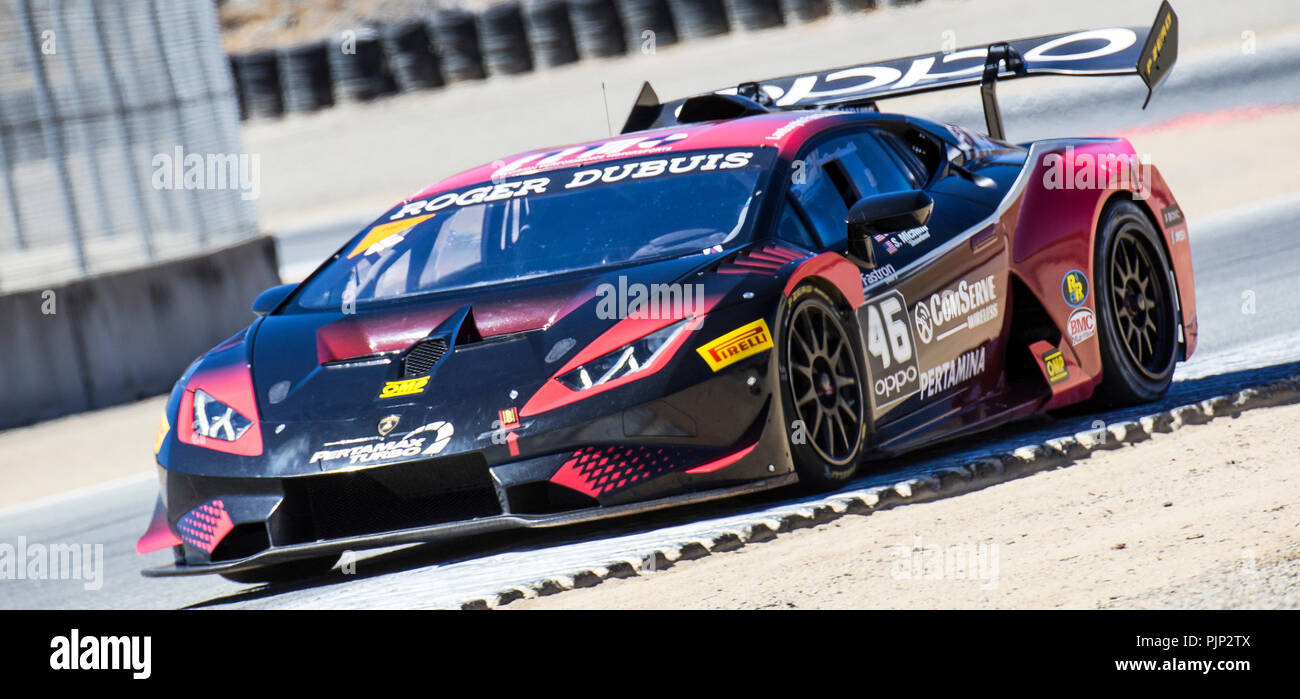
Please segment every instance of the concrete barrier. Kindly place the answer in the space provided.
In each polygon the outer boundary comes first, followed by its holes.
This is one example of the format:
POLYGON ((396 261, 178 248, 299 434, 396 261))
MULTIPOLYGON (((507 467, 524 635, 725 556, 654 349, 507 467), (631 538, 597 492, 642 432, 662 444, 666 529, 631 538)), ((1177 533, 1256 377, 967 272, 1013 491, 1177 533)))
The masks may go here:
POLYGON ((191 360, 254 320, 249 306, 259 292, 279 282, 274 240, 266 235, 200 256, 171 261, 151 267, 86 278, 49 289, 0 294, 0 428, 13 427, 76 412, 105 407, 167 392, 191 360))

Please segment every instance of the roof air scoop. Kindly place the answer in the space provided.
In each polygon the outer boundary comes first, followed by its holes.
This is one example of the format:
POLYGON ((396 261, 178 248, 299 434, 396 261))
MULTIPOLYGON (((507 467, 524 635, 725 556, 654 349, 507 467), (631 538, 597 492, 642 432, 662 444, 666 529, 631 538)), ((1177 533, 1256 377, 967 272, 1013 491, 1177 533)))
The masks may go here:
POLYGON ((662 103, 651 85, 645 82, 620 133, 624 134, 659 127, 731 119, 769 112, 770 97, 762 92, 756 83, 744 83, 736 89, 739 94, 709 93, 662 103))
POLYGON ((739 118, 752 115, 768 113, 768 109, 753 99, 738 95, 709 93, 689 98, 683 103, 677 115, 677 122, 682 123, 692 123, 739 118))

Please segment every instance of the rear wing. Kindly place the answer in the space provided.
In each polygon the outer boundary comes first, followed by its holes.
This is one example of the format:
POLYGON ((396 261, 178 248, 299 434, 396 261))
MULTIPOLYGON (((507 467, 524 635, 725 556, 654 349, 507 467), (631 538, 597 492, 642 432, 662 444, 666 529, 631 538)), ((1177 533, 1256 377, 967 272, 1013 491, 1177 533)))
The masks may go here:
POLYGON ((1137 74, 1149 89, 1143 109, 1176 63, 1178 20, 1168 0, 1163 1, 1151 28, 1108 28, 1042 36, 956 50, 948 53, 934 53, 747 83, 701 96, 660 104, 647 82, 623 129, 623 133, 659 126, 741 116, 768 111, 817 108, 874 108, 876 100, 980 84, 989 136, 1004 139, 1002 121, 996 98, 996 81, 1038 75, 1104 76, 1137 74))

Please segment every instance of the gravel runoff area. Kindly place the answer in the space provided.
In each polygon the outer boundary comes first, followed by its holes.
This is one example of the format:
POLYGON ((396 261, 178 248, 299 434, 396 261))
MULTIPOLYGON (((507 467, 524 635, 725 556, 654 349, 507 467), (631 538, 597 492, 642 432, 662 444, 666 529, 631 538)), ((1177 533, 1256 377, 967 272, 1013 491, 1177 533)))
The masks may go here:
POLYGON ((513 602, 504 609, 607 608, 1207 608, 1300 608, 1300 470, 1300 404, 1253 410, 1173 432, 1122 449, 1098 452, 1068 467, 1051 470, 955 497, 857 516, 845 516, 821 526, 789 532, 769 541, 629 578, 608 580, 594 587, 513 602))

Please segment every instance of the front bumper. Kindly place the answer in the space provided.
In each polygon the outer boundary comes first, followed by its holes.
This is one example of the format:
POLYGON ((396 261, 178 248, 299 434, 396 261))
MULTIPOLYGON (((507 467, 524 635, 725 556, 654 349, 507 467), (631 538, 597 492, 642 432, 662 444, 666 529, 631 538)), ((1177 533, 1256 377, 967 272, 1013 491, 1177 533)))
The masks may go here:
POLYGON ((492 464, 488 451, 471 451, 350 470, 284 477, 226 477, 162 470, 162 499, 140 552, 176 546, 176 566, 144 570, 146 576, 232 572, 357 549, 383 547, 514 529, 551 527, 626 515, 781 486, 796 480, 780 403, 770 388, 775 384, 774 359, 763 355, 680 392, 567 428, 525 437, 532 443, 550 443, 544 453, 492 464), (684 421, 690 424, 690 435, 673 434, 684 421))
POLYGON ((631 515, 758 492, 791 484, 797 480, 796 474, 792 472, 772 477, 723 488, 607 507, 594 507, 548 515, 530 515, 508 514, 365 535, 269 548, 255 554, 236 559, 210 563, 179 563, 175 565, 144 569, 141 573, 147 577, 169 577, 238 572, 296 560, 341 554, 348 550, 378 548, 520 529, 555 527, 631 515))

